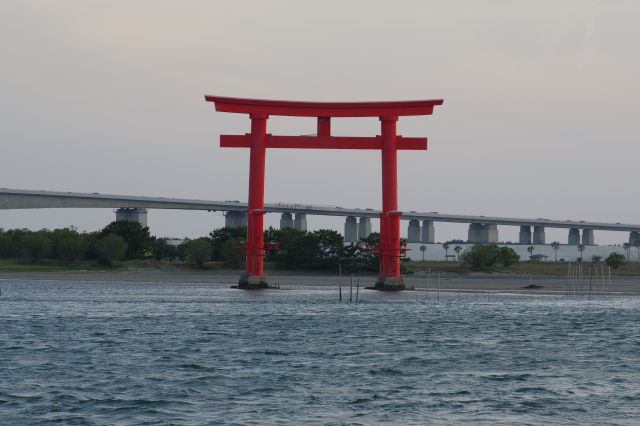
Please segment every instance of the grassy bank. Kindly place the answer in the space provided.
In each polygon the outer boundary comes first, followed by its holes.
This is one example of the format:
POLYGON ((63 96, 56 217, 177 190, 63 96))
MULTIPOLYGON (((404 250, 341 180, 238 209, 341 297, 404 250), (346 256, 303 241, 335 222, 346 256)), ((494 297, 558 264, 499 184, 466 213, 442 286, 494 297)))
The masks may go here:
MULTIPOLYGON (((112 269, 91 261, 83 261, 68 263, 57 261, 48 261, 32 262, 20 260, 0 260, 0 271, 35 272, 94 271, 142 271, 146 270, 155 271, 216 271, 231 270, 222 262, 205 262, 203 269, 197 269, 193 263, 180 261, 137 260, 116 262, 112 269)), ((526 261, 507 267, 500 267, 485 272, 490 273, 541 275, 562 277, 567 275, 567 262, 536 262, 526 261)), ((466 273, 475 272, 463 268, 460 263, 452 261, 413 261, 402 263, 409 274, 431 271, 431 272, 466 273)), ((640 276, 640 263, 636 262, 623 264, 618 270, 612 270, 612 275, 621 276, 640 276)), ((288 272, 267 262, 264 270, 288 272)), ((583 263, 583 273, 588 276, 591 263, 583 263)), ((302 270, 289 272, 302 273, 307 272, 322 273, 322 271, 307 271, 302 270)), ((232 268, 238 270, 242 268, 232 268)), ((330 271, 324 271, 330 274, 330 271)))

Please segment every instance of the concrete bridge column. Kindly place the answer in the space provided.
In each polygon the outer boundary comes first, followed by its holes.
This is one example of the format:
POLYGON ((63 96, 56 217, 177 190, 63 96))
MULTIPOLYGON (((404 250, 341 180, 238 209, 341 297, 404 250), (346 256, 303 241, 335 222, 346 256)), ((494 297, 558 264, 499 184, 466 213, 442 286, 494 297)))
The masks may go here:
POLYGON ((424 220, 423 223, 421 234, 421 242, 426 244, 435 242, 435 238, 434 225, 433 221, 424 220))
POLYGON ((345 242, 352 242, 354 243, 358 241, 358 226, 356 217, 348 216, 346 218, 345 225, 344 238, 345 242))
POLYGON ((586 246, 595 244, 594 235, 594 233, 592 229, 583 229, 582 236, 582 244, 586 246))
POLYGON ((491 224, 471 223, 469 227, 468 237, 469 243, 497 243, 499 238, 498 233, 497 225, 491 224))
POLYGON ((290 213, 283 213, 281 214, 280 225, 280 229, 293 228, 294 226, 293 215, 290 213))
POLYGON ((534 226, 533 240, 533 244, 542 245, 546 244, 545 243, 545 228, 542 226, 534 226))
POLYGON ((631 231, 629 237, 629 245, 632 246, 636 246, 640 244, 640 233, 637 231, 631 231))
POLYGON ((416 243, 420 242, 421 236, 421 232, 420 221, 416 220, 410 220, 408 225, 407 242, 412 243, 416 243))
POLYGON ((520 226, 519 239, 519 244, 524 245, 531 245, 532 240, 531 227, 529 226, 520 226))
POLYGON ((580 230, 577 228, 570 228, 568 236, 568 244, 571 245, 576 245, 576 246, 580 244, 580 230))
POLYGON ((369 217, 361 217, 358 226, 358 239, 367 238, 371 233, 371 221, 369 217))
POLYGON ((295 214, 294 223, 294 228, 301 231, 307 231, 307 224, 306 213, 297 213, 295 214))
POLYGON ((147 210, 143 208, 120 208, 116 210, 116 221, 130 221, 139 222, 143 226, 147 226, 147 210))
POLYGON ((487 243, 497 243, 499 239, 497 225, 493 224, 486 224, 482 227, 484 227, 483 241, 487 243))
POLYGON ((225 214, 225 227, 232 228, 243 227, 247 227, 247 215, 245 211, 227 211, 225 214))
POLYGON ((469 243, 481 243, 483 235, 482 234, 484 230, 484 228, 483 224, 479 223, 470 223, 469 226, 468 235, 468 239, 469 243))

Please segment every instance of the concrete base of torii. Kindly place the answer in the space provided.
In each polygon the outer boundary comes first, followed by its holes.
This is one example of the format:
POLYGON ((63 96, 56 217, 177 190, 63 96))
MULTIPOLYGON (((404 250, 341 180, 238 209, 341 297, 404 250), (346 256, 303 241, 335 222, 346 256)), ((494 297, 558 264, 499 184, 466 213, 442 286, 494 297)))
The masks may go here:
POLYGON ((399 291, 406 290, 404 276, 396 277, 381 276, 379 275, 376 280, 375 285, 376 286, 369 288, 381 291, 399 291))
POLYGON ((240 275, 239 282, 237 286, 232 286, 232 288, 253 290, 254 289, 278 289, 279 287, 269 285, 266 275, 256 276, 251 276, 245 272, 240 275))

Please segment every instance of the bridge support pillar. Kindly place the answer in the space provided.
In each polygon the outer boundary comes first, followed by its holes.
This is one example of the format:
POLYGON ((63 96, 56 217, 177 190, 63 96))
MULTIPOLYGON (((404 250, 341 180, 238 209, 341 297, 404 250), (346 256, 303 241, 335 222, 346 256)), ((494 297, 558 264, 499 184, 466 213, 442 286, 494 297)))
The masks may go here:
POLYGON ((421 228, 419 220, 410 220, 409 222, 407 236, 407 243, 419 243, 421 239, 421 228))
POLYGON ((497 243, 499 239, 497 225, 493 224, 486 224, 484 225, 485 231, 485 236, 484 240, 488 243, 497 243))
POLYGON ((582 236, 582 244, 586 246, 593 245, 595 245, 594 235, 594 231, 591 229, 583 229, 582 236))
POLYGON ((225 214, 225 227, 229 228, 233 228, 246 227, 247 225, 247 215, 245 211, 227 211, 225 214))
POLYGON ((433 221, 424 220, 423 222, 421 234, 421 242, 427 244, 436 242, 435 241, 435 236, 434 225, 433 221))
POLYGON ((367 238, 371 233, 371 221, 369 217, 361 217, 359 221, 358 228, 358 239, 367 238))
POLYGON ((468 239, 469 243, 475 244, 478 243, 482 243, 482 241, 483 224, 479 223, 471 223, 469 224, 468 235, 468 239))
POLYGON ((489 243, 498 243, 498 232, 497 225, 491 224, 472 223, 469 226, 468 237, 469 243, 480 243, 484 244, 489 243))
POLYGON ((306 232, 307 230, 307 222, 306 213, 297 213, 295 214, 294 223, 294 227, 297 231, 298 230, 306 232))
POLYGON ((580 230, 577 228, 571 228, 569 229, 568 240, 568 244, 571 245, 576 245, 576 246, 580 244, 580 230))
POLYGON ((120 208, 116 210, 116 221, 132 221, 140 223, 143 226, 147 226, 147 210, 143 208, 120 208))
POLYGON ((519 244, 524 245, 531 245, 532 240, 531 227, 529 226, 520 226, 519 239, 519 244))
POLYGON ((631 231, 629 237, 629 245, 632 246, 636 246, 640 244, 640 232, 636 231, 631 231))
POLYGON ((280 228, 281 230, 294 227, 293 215, 290 213, 282 213, 281 215, 280 224, 280 228))
POLYGON ((544 245, 545 243, 545 228, 542 226, 536 226, 534 227, 533 240, 533 244, 540 245, 544 245))
POLYGON ((357 218, 352 216, 346 217, 344 232, 344 238, 345 242, 349 242, 354 243, 358 241, 358 229, 357 218))

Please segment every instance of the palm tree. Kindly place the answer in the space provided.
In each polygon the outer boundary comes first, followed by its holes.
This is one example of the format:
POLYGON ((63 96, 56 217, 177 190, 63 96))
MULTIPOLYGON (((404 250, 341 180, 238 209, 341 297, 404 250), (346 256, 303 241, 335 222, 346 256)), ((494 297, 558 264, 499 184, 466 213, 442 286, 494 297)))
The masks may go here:
POLYGON ((449 244, 447 243, 443 243, 442 246, 445 250, 445 261, 449 260, 448 259, 448 254, 449 244))
POLYGON ((460 252, 462 251, 462 247, 458 245, 455 247, 454 248, 455 253, 456 251, 458 261, 460 261, 460 252))
POLYGON ((625 250, 626 256, 626 260, 629 261, 630 255, 630 244, 626 242, 624 244, 623 242, 623 247, 625 250))
POLYGON ((559 251, 560 243, 557 241, 555 241, 551 243, 551 245, 555 253, 555 262, 559 261, 558 260, 557 255, 558 249, 559 251))
POLYGON ((527 250, 530 254, 530 259, 533 254, 534 249, 535 251, 535 246, 531 245, 527 248, 527 250))
POLYGON ((583 256, 583 252, 585 249, 586 248, 585 245, 581 244, 580 243, 577 247, 579 252, 580 252, 580 256, 579 261, 582 262, 583 256))
POLYGON ((422 253, 422 261, 425 261, 425 253, 427 249, 427 247, 426 245, 422 245, 420 246, 420 250, 422 253))

